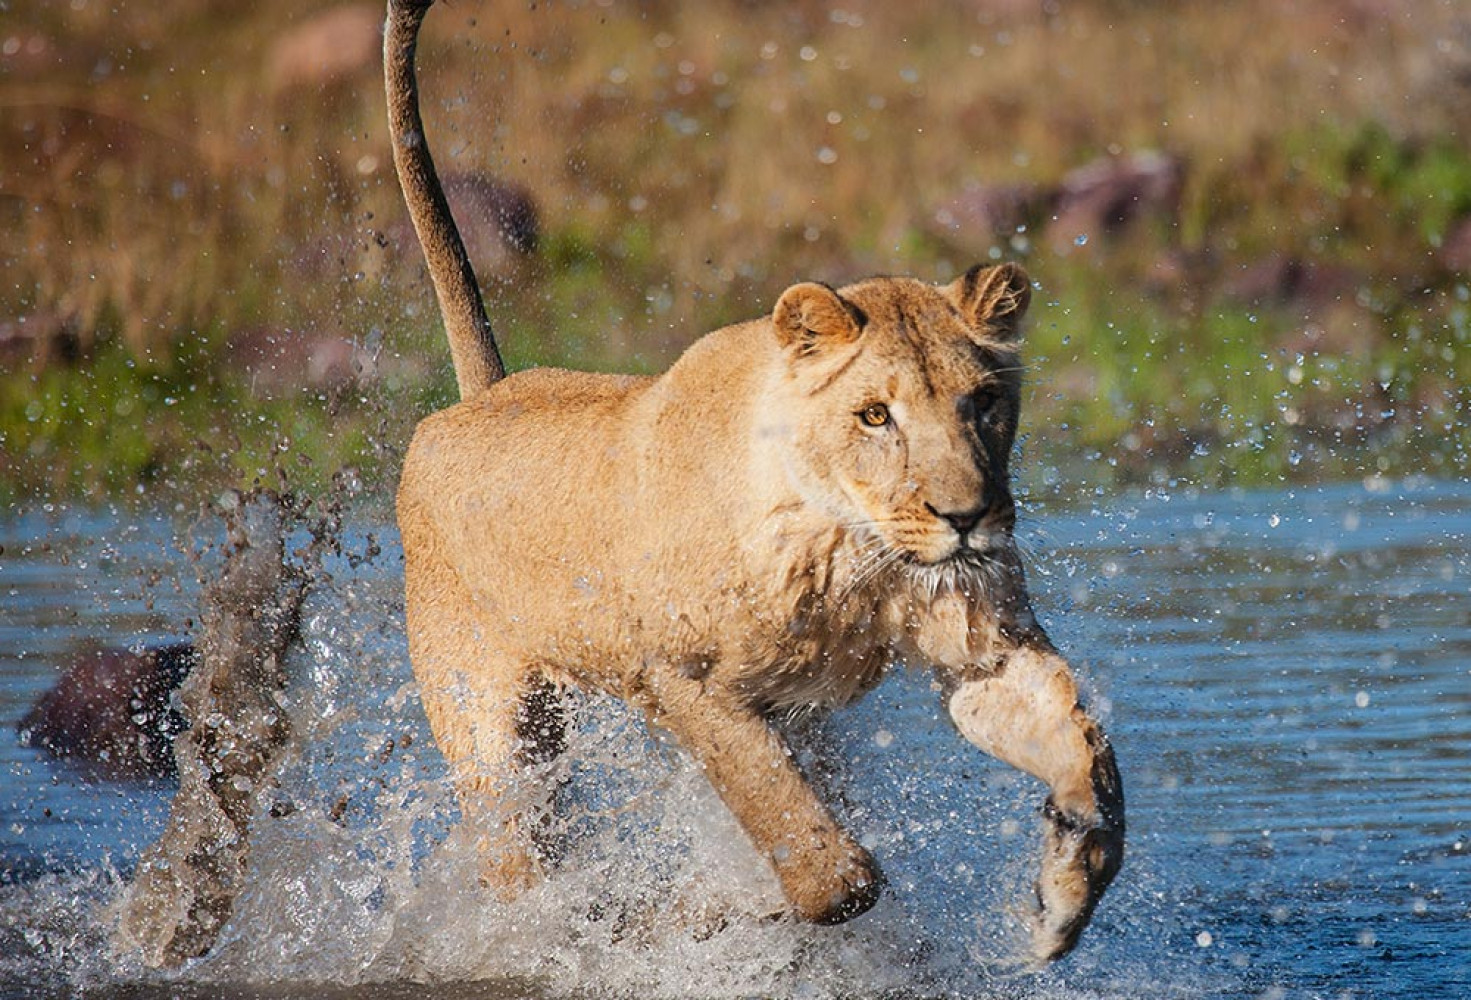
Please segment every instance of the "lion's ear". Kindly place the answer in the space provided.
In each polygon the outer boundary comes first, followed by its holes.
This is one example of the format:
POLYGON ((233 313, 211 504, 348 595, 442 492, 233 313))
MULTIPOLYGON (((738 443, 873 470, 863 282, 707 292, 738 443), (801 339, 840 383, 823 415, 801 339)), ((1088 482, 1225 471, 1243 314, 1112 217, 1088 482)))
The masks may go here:
POLYGON ((994 266, 976 265, 949 286, 947 292, 953 302, 973 328, 994 340, 1009 344, 1020 338, 1021 321, 1029 307, 1032 291, 1029 277, 1020 265, 1010 262, 994 266))
POLYGON ((773 311, 772 320, 779 343, 801 355, 817 353, 827 347, 853 342, 860 334, 865 318, 858 308, 841 298, 832 288, 816 282, 805 282, 791 286, 782 294, 773 311))

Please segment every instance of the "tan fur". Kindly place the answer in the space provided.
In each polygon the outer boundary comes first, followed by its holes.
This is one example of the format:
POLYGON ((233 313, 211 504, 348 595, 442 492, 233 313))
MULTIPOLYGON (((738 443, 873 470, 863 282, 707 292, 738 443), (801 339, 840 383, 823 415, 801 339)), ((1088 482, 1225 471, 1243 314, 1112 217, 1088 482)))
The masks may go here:
POLYGON ((835 290, 811 282, 794 285, 779 298, 769 317, 709 333, 657 379, 533 369, 496 382, 421 422, 406 458, 397 504, 405 554, 410 653, 436 739, 455 771, 469 822, 482 824, 487 879, 511 893, 537 876, 541 861, 523 820, 497 803, 517 782, 517 761, 543 758, 561 745, 561 721, 549 689, 570 684, 606 691, 641 707, 701 761, 717 791, 779 876, 794 912, 808 921, 835 922, 865 911, 876 899, 882 877, 871 855, 834 821, 767 720, 775 714, 841 705, 862 695, 898 660, 934 669, 962 735, 988 752, 1043 779, 1051 789, 1033 942, 1039 958, 1070 950, 1122 858, 1123 801, 1111 752, 1100 730, 1080 707, 1070 672, 1032 618, 1012 534, 1014 515, 1007 468, 1019 405, 1018 329, 1031 288, 1019 267, 975 268, 949 286, 880 277, 835 290))

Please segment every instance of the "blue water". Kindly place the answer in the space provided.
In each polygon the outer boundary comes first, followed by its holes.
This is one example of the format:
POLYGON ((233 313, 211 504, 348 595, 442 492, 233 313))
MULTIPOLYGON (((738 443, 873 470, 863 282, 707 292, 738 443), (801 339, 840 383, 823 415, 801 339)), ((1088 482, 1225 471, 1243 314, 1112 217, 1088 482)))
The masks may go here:
POLYGON ((1328 488, 1215 493, 1153 489, 1071 505, 1054 496, 1024 521, 1034 592, 1044 622, 1077 664, 1114 740, 1129 795, 1130 857, 1076 954, 1040 976, 1016 971, 1008 960, 1017 929, 1009 906, 1027 890, 1040 789, 964 745, 949 728, 925 676, 900 670, 864 703, 833 718, 832 740, 848 764, 846 814, 884 863, 892 887, 873 913, 837 929, 761 921, 777 890, 685 758, 618 705, 589 698, 565 765, 574 782, 566 819, 574 847, 563 869, 527 898, 505 905, 476 886, 472 853, 454 838, 454 808, 406 667, 392 529, 372 524, 386 552, 364 567, 337 566, 309 603, 306 642, 291 662, 294 744, 280 771, 280 797, 296 806, 285 819, 261 818, 249 890, 212 956, 162 975, 113 945, 114 903, 137 855, 162 826, 170 787, 113 783, 16 743, 13 725, 85 642, 123 645, 186 633, 198 589, 186 551, 211 528, 170 518, 44 510, 0 522, 0 992, 14 994, 183 995, 522 996, 1471 997, 1471 486, 1372 481, 1328 488), (723 930, 695 936, 679 915, 704 898, 734 900, 723 930))

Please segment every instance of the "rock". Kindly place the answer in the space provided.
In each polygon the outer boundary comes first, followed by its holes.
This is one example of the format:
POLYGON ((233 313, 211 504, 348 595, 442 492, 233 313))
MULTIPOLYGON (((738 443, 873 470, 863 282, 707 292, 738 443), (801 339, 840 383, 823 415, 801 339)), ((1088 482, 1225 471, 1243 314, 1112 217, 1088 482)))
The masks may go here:
POLYGON ((318 87, 351 80, 377 70, 381 60, 384 13, 381 6, 346 4, 327 9, 286 30, 272 45, 267 60, 268 87, 277 92, 300 87, 318 87))
POLYGON ((1021 183, 992 185, 972 183, 960 195, 934 212, 934 220, 941 229, 981 235, 995 241, 1007 240, 1024 228, 1030 229, 1051 213, 1058 193, 1036 184, 1021 183))
POLYGON ((1144 152, 1126 156, 1098 159, 1065 175, 1056 196, 1053 218, 1048 227, 1049 243, 1059 252, 1066 253, 1088 243, 1116 235, 1142 218, 1154 218, 1172 224, 1176 221, 1184 179, 1184 164, 1180 159, 1160 152, 1144 152))
POLYGON ((1323 308, 1320 313, 1303 322, 1289 325, 1270 341, 1270 347, 1276 353, 1289 357, 1312 357, 1320 355, 1367 358, 1385 341, 1379 318, 1370 311, 1354 302, 1345 301, 1323 308))
POLYGON ((53 364, 75 363, 82 351, 75 318, 54 309, 38 309, 15 318, 0 319, 0 364, 11 370, 26 366, 39 370, 53 364))
POLYGON ((1149 295, 1172 303, 1174 307, 1193 313, 1199 308, 1203 297, 1214 293, 1213 281, 1219 269, 1216 263, 1217 254, 1212 247, 1187 248, 1179 246, 1170 246, 1161 250, 1143 264, 1138 276, 1139 288, 1149 295))
POLYGON ((523 254, 533 254, 537 249, 539 237, 539 216, 535 202, 529 191, 518 185, 471 173, 457 173, 449 176, 443 181, 447 200, 460 219, 475 232, 473 237, 467 237, 467 246, 474 257, 474 248, 468 244, 493 238, 497 244, 523 254))
POLYGON ((1438 264, 1447 271, 1465 276, 1471 276, 1471 215, 1462 218, 1451 224, 1435 254, 1438 264))
POLYGON ((270 328, 252 328, 234 333, 227 343, 226 356, 231 366, 244 372, 253 394, 259 397, 270 397, 281 391, 299 388, 329 389, 343 385, 371 367, 373 361, 353 341, 338 335, 270 328))
POLYGON ((125 778, 168 778, 177 774, 172 750, 175 737, 186 727, 183 717, 172 707, 171 696, 198 661, 197 650, 189 642, 135 649, 99 648, 76 656, 56 684, 39 699, 17 727, 22 744, 42 747, 58 757, 70 757, 96 766, 103 776, 125 778))
POLYGON ((1356 272, 1342 266, 1323 264, 1280 253, 1273 254, 1243 266, 1227 276, 1222 286, 1223 295, 1241 304, 1259 308, 1266 307, 1289 308, 1307 316, 1328 305, 1352 298, 1361 283, 1361 278, 1356 272))
POLYGON ((1118 234, 1142 218, 1155 218, 1171 224, 1177 219, 1184 178, 1183 161, 1157 151, 1096 160, 1065 175, 1058 185, 1051 187, 1027 183, 992 185, 974 184, 934 212, 934 221, 941 229, 977 232, 992 240, 1007 240, 1022 229, 1046 232, 1047 240, 1056 252, 1067 253, 1118 234))
MULTIPOLYGON (((442 179, 445 195, 477 274, 482 281, 512 275, 524 257, 535 253, 539 242, 539 213, 535 200, 527 189, 517 184, 470 172, 446 174, 442 179)), ((415 232, 406 211, 386 227, 384 235, 388 249, 401 259, 419 262, 422 258, 415 232)))

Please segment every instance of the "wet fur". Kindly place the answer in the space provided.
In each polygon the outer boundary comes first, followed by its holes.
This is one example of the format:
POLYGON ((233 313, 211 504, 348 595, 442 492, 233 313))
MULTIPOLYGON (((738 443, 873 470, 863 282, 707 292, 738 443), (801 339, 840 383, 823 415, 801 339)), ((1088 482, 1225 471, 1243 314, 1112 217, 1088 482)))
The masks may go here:
MULTIPOLYGON (((961 732, 980 747, 1047 780, 1052 792, 1034 932, 1034 952, 1049 959, 1070 949, 1122 859, 1122 797, 1107 742, 1079 704, 1071 675, 1032 617, 1012 534, 1015 516, 1007 468, 1020 408, 1019 333, 1031 290, 1025 272, 1010 264, 975 268, 949 285, 877 277, 836 290, 810 281, 787 288, 768 316, 703 336, 663 376, 645 378, 538 369, 495 380, 491 358, 464 372, 459 360, 485 350, 481 327, 446 317, 464 399, 420 423, 406 457, 397 505, 404 548, 410 653, 436 739, 455 771, 467 822, 479 825, 487 880, 510 894, 537 878, 544 864, 523 818, 497 808, 523 763, 553 755, 563 742, 555 690, 572 684, 608 692, 642 708, 688 748, 779 877, 794 913, 816 923, 849 919, 873 905, 883 881, 875 860, 835 820, 796 766, 768 718, 843 705, 867 692, 894 661, 935 669, 961 732)), ((410 41, 427 4, 396 0, 390 4, 388 43, 391 115, 403 123, 404 32, 410 41)), ((455 261, 433 198, 408 192, 441 300, 456 298, 434 257, 455 261)), ((394 134, 406 190, 427 182, 402 166, 405 136, 394 134)))

